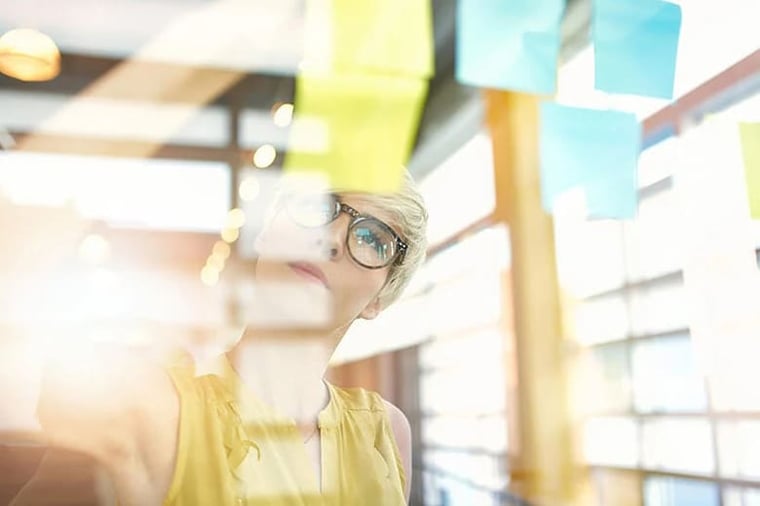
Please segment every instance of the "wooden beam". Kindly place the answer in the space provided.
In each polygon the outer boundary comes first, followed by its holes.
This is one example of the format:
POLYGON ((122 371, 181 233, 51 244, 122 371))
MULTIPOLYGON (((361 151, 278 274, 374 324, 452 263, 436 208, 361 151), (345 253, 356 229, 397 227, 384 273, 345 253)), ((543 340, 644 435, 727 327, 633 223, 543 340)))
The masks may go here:
POLYGON ((566 390, 567 386, 561 324, 560 299, 556 268, 552 218, 541 207, 539 167, 539 96, 488 90, 485 95, 487 112, 486 116, 493 140, 496 197, 495 222, 505 222, 509 229, 512 252, 512 269, 505 281, 511 285, 512 296, 503 312, 513 316, 517 373, 516 398, 509 398, 507 403, 513 407, 512 434, 516 439, 510 439, 510 488, 512 492, 537 504, 574 504, 577 475, 573 467, 572 429, 566 390))
POLYGON ((87 137, 68 135, 12 131, 10 132, 21 151, 126 158, 149 158, 206 161, 214 161, 226 163, 231 159, 249 159, 252 155, 252 150, 232 150, 227 147, 215 147, 180 144, 163 144, 147 141, 87 137))
POLYGON ((222 74, 238 74, 238 80, 224 92, 210 100, 208 104, 225 104, 236 101, 246 108, 269 110, 275 101, 293 100, 295 76, 240 72, 236 70, 215 68, 203 68, 185 64, 133 59, 125 59, 67 53, 63 53, 61 59, 61 74, 53 80, 40 82, 23 82, 0 74, 0 89, 22 91, 26 93, 50 93, 74 96, 83 93, 101 98, 157 101, 168 103, 184 103, 197 104, 197 98, 190 92, 167 93, 167 89, 160 89, 157 96, 156 83, 160 83, 164 76, 192 75, 195 82, 218 78, 222 74), (124 66, 128 66, 130 74, 137 77, 121 84, 93 90, 91 85, 124 66))

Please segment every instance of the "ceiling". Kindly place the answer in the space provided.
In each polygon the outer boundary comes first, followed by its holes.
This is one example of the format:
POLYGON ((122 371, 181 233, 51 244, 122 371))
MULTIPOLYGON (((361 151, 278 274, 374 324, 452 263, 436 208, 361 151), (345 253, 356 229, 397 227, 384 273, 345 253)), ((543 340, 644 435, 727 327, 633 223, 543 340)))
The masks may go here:
MULTIPOLYGON (((56 80, 40 83, 24 83, 0 75, 0 110, 6 111, 0 125, 17 136, 26 150, 113 153, 137 157, 174 157, 235 162, 241 151, 269 142, 282 149, 274 165, 281 164, 287 136, 268 119, 273 103, 293 100, 295 76, 303 56, 306 0, 68 0, 63 9, 57 0, 28 0, 7 3, 0 13, 0 33, 15 27, 34 27, 53 37, 62 51, 62 73, 56 80), (141 109, 149 121, 131 122, 137 131, 121 128, 141 109), (230 110, 243 117, 236 124, 224 114, 230 110)), ((432 1, 435 47, 435 69, 409 169, 419 177, 428 172, 480 126, 481 114, 477 89, 459 85, 453 78, 456 0, 432 1)), ((588 13, 577 7, 584 2, 570 0, 564 28, 567 47, 580 32, 584 44, 588 13)))

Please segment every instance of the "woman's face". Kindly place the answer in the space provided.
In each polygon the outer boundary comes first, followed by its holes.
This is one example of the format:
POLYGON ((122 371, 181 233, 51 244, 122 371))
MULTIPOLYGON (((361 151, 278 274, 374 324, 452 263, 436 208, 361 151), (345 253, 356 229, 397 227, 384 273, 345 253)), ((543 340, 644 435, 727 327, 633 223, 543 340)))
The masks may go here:
MULTIPOLYGON (((348 214, 342 213, 328 225, 314 228, 304 227, 294 222, 286 210, 281 209, 265 227, 256 242, 259 257, 256 268, 256 281, 261 290, 269 293, 269 298, 277 298, 277 305, 281 307, 291 306, 286 313, 292 316, 294 327, 303 327, 305 322, 315 322, 314 312, 322 315, 321 323, 316 326, 332 330, 346 326, 357 318, 372 319, 380 313, 380 307, 377 296, 385 283, 391 267, 369 269, 358 264, 349 254, 346 244, 347 229, 352 219, 348 214), (278 288, 268 290, 266 286, 278 288)), ((359 194, 341 194, 339 200, 365 215, 370 215, 393 227, 391 217, 387 212, 372 202, 370 197, 359 194)), ((250 308, 251 314, 255 314, 255 308, 250 308)))

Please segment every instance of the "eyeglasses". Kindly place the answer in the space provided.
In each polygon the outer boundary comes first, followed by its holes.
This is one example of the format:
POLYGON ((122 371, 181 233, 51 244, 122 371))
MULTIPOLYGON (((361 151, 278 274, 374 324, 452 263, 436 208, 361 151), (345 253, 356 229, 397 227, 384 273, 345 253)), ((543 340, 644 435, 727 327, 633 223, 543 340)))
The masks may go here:
POLYGON ((312 228, 325 226, 337 219, 341 212, 347 213, 352 219, 347 229, 345 243, 350 256, 360 265, 369 269, 379 269, 392 264, 401 265, 408 246, 389 225, 374 217, 363 214, 339 200, 337 194, 301 194, 289 195, 286 199, 286 206, 291 219, 300 226, 312 228))

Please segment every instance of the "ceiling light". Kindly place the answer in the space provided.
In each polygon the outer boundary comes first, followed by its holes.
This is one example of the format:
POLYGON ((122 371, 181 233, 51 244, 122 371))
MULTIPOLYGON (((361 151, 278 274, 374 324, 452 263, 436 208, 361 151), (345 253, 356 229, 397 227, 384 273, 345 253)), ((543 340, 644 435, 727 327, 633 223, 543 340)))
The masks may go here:
POLYGON ((223 241, 217 241, 214 245, 212 250, 212 254, 220 257, 226 260, 230 256, 231 250, 229 244, 223 241))
POLYGON ((111 250, 110 243, 102 236, 98 234, 90 234, 84 238, 79 247, 79 254, 82 259, 88 263, 97 265, 105 262, 110 255, 111 250))
POLYGON ((290 103, 283 103, 276 106, 273 113, 273 120, 275 124, 280 127, 287 127, 291 123, 293 114, 294 106, 290 103))
POLYGON ((50 37, 33 29, 16 29, 6 32, 0 39, 0 72, 17 79, 24 81, 46 81, 55 78, 60 72, 60 53, 56 45, 50 37))
POLYGON ((211 266, 205 265, 201 271, 200 277, 203 283, 209 286, 215 285, 219 279, 219 272, 211 266))
POLYGON ((256 167, 261 168, 266 168, 270 166, 274 161, 276 157, 276 151, 274 147, 270 144, 266 144, 259 147, 255 152, 253 156, 253 162, 256 167))
POLYGON ((257 177, 251 175, 246 177, 239 186, 239 195, 242 200, 248 202, 253 200, 257 197, 260 192, 260 184, 257 177))
POLYGON ((206 265, 220 272, 224 269, 225 265, 225 260, 219 256, 213 254, 206 260, 206 265))
POLYGON ((244 225, 245 221, 245 214, 242 210, 238 208, 234 208, 229 211, 227 217, 227 227, 232 228, 239 229, 244 225))
POLYGON ((231 243, 237 240, 239 236, 239 232, 237 228, 224 228, 221 233, 221 237, 226 243, 231 243))

